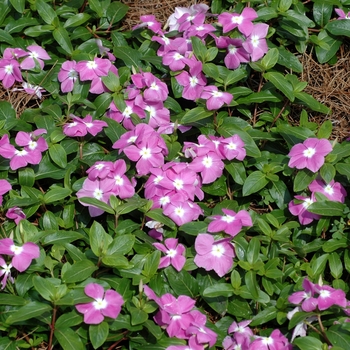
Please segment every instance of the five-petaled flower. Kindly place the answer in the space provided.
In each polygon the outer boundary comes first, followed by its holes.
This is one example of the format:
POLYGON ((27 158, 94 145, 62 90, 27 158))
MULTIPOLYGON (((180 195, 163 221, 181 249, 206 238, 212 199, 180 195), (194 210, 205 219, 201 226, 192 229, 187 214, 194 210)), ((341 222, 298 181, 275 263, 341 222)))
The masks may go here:
POLYGON ((301 169, 306 168, 310 170, 315 173, 321 168, 325 161, 325 156, 329 154, 332 150, 332 144, 326 139, 310 138, 301 143, 297 144, 292 147, 288 155, 291 158, 288 165, 290 168, 296 167, 297 169, 301 169))
POLYGON ((167 255, 160 259, 159 268, 168 267, 166 266, 172 265, 177 271, 181 271, 186 261, 184 254, 186 248, 182 244, 178 244, 178 239, 174 238, 169 238, 165 240, 164 245, 160 243, 152 243, 157 249, 166 254, 167 255))
POLYGON ((87 324, 99 324, 104 321, 104 317, 109 317, 113 319, 117 318, 121 310, 121 306, 122 306, 124 302, 122 296, 117 292, 112 289, 105 291, 103 287, 96 283, 90 283, 85 286, 84 291, 86 295, 94 299, 94 301, 88 303, 75 305, 76 309, 81 313, 84 314, 84 322, 87 324))

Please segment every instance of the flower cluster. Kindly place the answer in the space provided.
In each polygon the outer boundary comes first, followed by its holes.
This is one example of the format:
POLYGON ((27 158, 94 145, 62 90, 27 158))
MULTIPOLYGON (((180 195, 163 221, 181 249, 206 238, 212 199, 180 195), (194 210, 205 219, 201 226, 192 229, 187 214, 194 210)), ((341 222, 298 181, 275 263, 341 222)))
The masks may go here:
MULTIPOLYGON (((85 180, 81 188, 77 193, 78 198, 88 197, 97 199, 108 204, 111 195, 117 196, 122 199, 131 198, 135 193, 134 184, 129 180, 125 174, 127 170, 125 160, 120 159, 113 162, 101 161, 96 163, 91 167, 87 171, 88 176, 85 180)), ((89 207, 89 212, 92 217, 101 215, 104 211, 92 205, 81 202, 82 205, 89 207)))
POLYGON ((42 158, 42 153, 48 149, 48 145, 46 141, 41 135, 47 132, 45 129, 38 129, 34 131, 29 133, 27 132, 19 131, 16 136, 15 141, 17 145, 22 147, 22 150, 17 150, 14 146, 10 144, 9 138, 7 134, 3 135, 0 141, 0 155, 5 158, 10 160, 10 167, 12 170, 16 170, 19 168, 27 166, 29 164, 39 164, 42 158))
POLYGON ((12 283, 15 281, 11 275, 11 269, 13 268, 18 271, 21 272, 25 271, 28 268, 32 261, 40 256, 40 252, 39 248, 35 243, 29 242, 25 243, 21 246, 16 246, 11 238, 5 238, 0 240, 0 267, 2 268, 0 271, 0 277, 2 277, 1 284, 3 290, 6 285, 8 280, 12 283), (11 257, 11 262, 7 263, 5 259, 1 255, 6 255, 11 257))
POLYGON ((98 120, 93 120, 91 115, 88 115, 83 119, 73 115, 71 115, 73 122, 66 123, 63 127, 63 133, 68 136, 73 137, 82 137, 88 134, 95 136, 100 132, 101 132, 103 128, 109 126, 106 122, 98 120))
MULTIPOLYGON (((47 52, 41 46, 35 45, 31 45, 27 47, 27 51, 20 48, 7 48, 4 50, 3 57, 0 61, 0 80, 5 88, 8 89, 13 86, 15 82, 23 82, 22 75, 22 70, 32 70, 38 66, 41 70, 44 68, 44 60, 49 60, 51 59, 47 52)), ((29 87, 27 82, 23 83, 27 84, 22 86, 26 89, 29 87)), ((29 90, 26 92, 30 93, 29 90)))
POLYGON ((76 304, 75 306, 78 311, 84 315, 84 322, 87 324, 99 324, 103 321, 106 316, 112 319, 116 319, 121 311, 121 307, 124 302, 122 296, 117 292, 112 289, 105 291, 103 287, 96 283, 90 283, 85 286, 84 290, 85 294, 95 300, 89 303, 81 304, 76 304))
MULTIPOLYGON (((153 317, 156 323, 167 331, 169 337, 175 337, 181 339, 188 339, 190 347, 200 350, 203 350, 207 344, 211 347, 216 343, 217 334, 207 327, 205 325, 207 321, 205 315, 198 310, 194 309, 195 303, 196 301, 187 296, 181 294, 177 299, 171 294, 167 293, 159 297, 148 286, 144 286, 144 292, 149 300, 154 300, 159 307, 159 312, 153 317)), ((166 349, 169 350, 178 350, 185 349, 185 347, 177 346, 171 346, 166 349)))

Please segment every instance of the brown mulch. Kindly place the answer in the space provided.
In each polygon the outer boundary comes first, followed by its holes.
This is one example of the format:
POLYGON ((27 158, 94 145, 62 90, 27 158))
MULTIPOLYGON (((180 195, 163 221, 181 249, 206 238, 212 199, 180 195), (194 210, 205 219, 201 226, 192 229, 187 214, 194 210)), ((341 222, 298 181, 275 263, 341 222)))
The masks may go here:
MULTIPOLYGON (((304 68, 299 80, 309 82, 304 91, 310 94, 317 100, 331 109, 331 115, 320 114, 309 110, 309 122, 314 122, 320 125, 326 120, 332 120, 333 129, 331 138, 341 141, 350 136, 350 116, 349 112, 350 108, 350 53, 349 46, 345 43, 340 48, 338 52, 338 59, 336 63, 332 65, 328 64, 319 64, 311 53, 304 53, 301 57, 301 62, 304 68)), ((299 119, 292 116, 292 119, 299 119)))

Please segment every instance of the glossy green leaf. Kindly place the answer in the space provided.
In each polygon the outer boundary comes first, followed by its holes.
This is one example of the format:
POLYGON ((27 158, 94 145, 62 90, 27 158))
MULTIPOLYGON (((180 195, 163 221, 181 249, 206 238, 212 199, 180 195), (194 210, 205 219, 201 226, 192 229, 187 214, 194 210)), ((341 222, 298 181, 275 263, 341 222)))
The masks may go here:
POLYGON ((34 287, 39 294, 46 300, 50 302, 54 300, 54 297, 56 290, 55 286, 47 279, 43 278, 39 276, 34 276, 33 279, 33 283, 34 287))
POLYGON ((32 301, 27 304, 21 307, 17 310, 10 314, 10 316, 6 319, 6 323, 11 324, 28 320, 32 318, 38 318, 46 312, 50 312, 52 308, 49 304, 39 302, 35 301, 32 301))
POLYGON ((57 202, 65 198, 71 194, 71 190, 66 188, 56 188, 49 190, 44 196, 44 203, 49 204, 57 202))
POLYGON ((196 107, 186 112, 182 118, 180 123, 183 124, 192 124, 201 120, 209 117, 212 116, 213 112, 208 111, 202 107, 196 107))
POLYGON ((345 205, 339 202, 331 201, 325 201, 323 202, 315 202, 311 204, 308 208, 308 212, 309 211, 313 213, 325 216, 342 216, 345 208, 345 205))
POLYGON ((74 15, 67 20, 64 25, 64 28, 75 27, 77 27, 81 25, 90 19, 92 17, 87 13, 79 13, 75 15, 74 15))
POLYGON ((85 259, 85 260, 78 261, 73 264, 67 269, 62 274, 62 281, 65 283, 74 283, 78 282, 83 281, 89 277, 91 277, 92 273, 98 269, 98 267, 90 260, 85 259))
POLYGON ((143 68, 144 66, 141 61, 142 56, 140 52, 132 48, 127 46, 122 46, 124 47, 114 47, 113 52, 114 55, 118 58, 122 60, 127 67, 132 68, 130 67, 139 68, 143 68))
POLYGON ((321 341, 316 338, 309 336, 302 336, 304 337, 299 337, 295 339, 293 343, 299 347, 300 349, 301 350, 319 350, 323 348, 322 343, 321 341))
POLYGON ((94 221, 90 229, 89 233, 90 241, 90 245, 93 252, 97 257, 100 257, 104 255, 107 250, 109 244, 111 243, 112 239, 105 231, 101 224, 96 221, 94 221))
POLYGON ((98 208, 106 212, 111 214, 115 214, 114 210, 107 204, 95 198, 89 197, 82 197, 78 200, 84 203, 89 204, 98 208))
POLYGON ((92 345, 95 350, 104 344, 108 336, 109 332, 109 328, 108 323, 104 321, 99 324, 95 325, 90 325, 89 328, 89 337, 92 345))
POLYGON ((224 283, 218 283, 216 284, 208 287, 204 290, 203 295, 203 296, 208 297, 216 297, 220 296, 229 297, 233 295, 234 290, 232 286, 228 284, 224 283))
POLYGON ((275 318, 276 318, 277 310, 274 306, 269 306, 260 312, 255 316, 253 318, 251 324, 250 322, 250 326, 259 326, 262 324, 266 323, 271 320, 275 318))
POLYGON ((300 170, 299 170, 294 180, 293 189, 295 192, 299 192, 306 189, 311 182, 316 178, 317 174, 316 174, 311 171, 307 169, 302 169, 300 170))
POLYGON ((54 333, 55 337, 62 348, 64 350, 82 350, 86 349, 86 348, 78 334, 75 332, 70 328, 65 327, 59 328, 56 327, 54 333))
POLYGON ((343 36, 350 37, 350 24, 348 20, 346 19, 342 19, 338 20, 332 21, 326 24, 325 29, 331 34, 337 36, 343 36))
POLYGON ((333 277, 337 279, 341 277, 343 272, 343 266, 340 258, 337 252, 333 252, 328 256, 330 270, 333 277))
POLYGON ((293 91, 292 85, 288 82, 282 74, 277 72, 270 72, 268 73, 264 73, 264 78, 269 81, 279 90, 292 102, 294 101, 295 97, 293 91))
POLYGON ((269 180, 266 179, 266 175, 260 171, 253 171, 247 178, 244 183, 242 191, 243 192, 243 196, 247 196, 254 193, 258 192, 268 184, 269 180))
POLYGON ((73 51, 72 43, 71 42, 68 31, 63 27, 56 27, 52 33, 53 36, 59 45, 68 55, 72 55, 73 51))
POLYGON ((252 296, 253 299, 256 300, 259 298, 259 288, 257 284, 257 282, 256 273, 253 271, 247 271, 245 275, 245 282, 247 289, 252 296))
POLYGON ((2 294, 0 300, 0 305, 1 305, 20 306, 25 305, 27 301, 27 300, 19 296, 3 293, 2 294))
POLYGON ((52 25, 57 16, 55 12, 51 6, 47 3, 42 0, 36 0, 36 7, 39 14, 43 21, 50 25, 52 25))
POLYGON ((182 270, 178 273, 173 267, 167 267, 164 271, 170 285, 176 294, 181 295, 186 295, 192 297, 190 298, 195 298, 198 292, 199 288, 198 283, 196 280, 189 272, 182 270))
POLYGON ((273 48, 269 50, 262 59, 261 62, 262 66, 264 67, 265 71, 270 69, 274 67, 276 64, 278 60, 279 56, 279 52, 277 48, 273 48))

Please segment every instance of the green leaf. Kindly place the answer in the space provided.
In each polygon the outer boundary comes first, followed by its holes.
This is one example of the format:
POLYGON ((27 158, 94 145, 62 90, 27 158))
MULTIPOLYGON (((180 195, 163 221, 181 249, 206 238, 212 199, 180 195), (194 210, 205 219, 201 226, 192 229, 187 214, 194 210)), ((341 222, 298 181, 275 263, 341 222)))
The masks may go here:
POLYGON ((49 304, 41 303, 36 301, 32 301, 17 310, 12 312, 8 318, 7 317, 6 323, 11 324, 19 322, 25 321, 32 318, 41 318, 38 316, 40 316, 46 312, 51 312, 52 308, 49 304))
POLYGON ((5 30, 10 34, 19 33, 23 32, 24 28, 31 26, 37 25, 38 23, 38 21, 36 19, 32 18, 21 18, 17 20, 9 23, 6 25, 5 30))
POLYGON ((283 46, 282 46, 278 48, 279 53, 278 64, 290 69, 297 73, 301 73, 303 71, 303 67, 301 63, 297 57, 292 53, 291 52, 286 50, 283 46))
POLYGON ((273 181, 274 182, 270 182, 270 185, 269 192, 271 196, 275 202, 277 206, 281 209, 288 203, 292 200, 290 193, 284 181, 276 181, 278 182, 273 181))
POLYGON ((148 315, 145 311, 132 307, 130 309, 131 319, 131 323, 132 325, 136 325, 141 324, 147 321, 148 317, 148 315))
POLYGON ((292 85, 291 84, 288 80, 286 80, 284 76, 280 73, 276 72, 267 72, 269 73, 264 73, 264 78, 269 81, 278 89, 292 102, 293 102, 295 98, 292 85))
POLYGON ((192 276, 189 272, 182 270, 178 272, 170 266, 163 270, 173 291, 178 295, 186 295, 192 298, 196 298, 199 288, 197 280, 192 276))
POLYGON ((162 209, 154 209, 152 210, 147 212, 146 215, 150 218, 163 224, 167 226, 171 229, 173 230, 177 227, 176 226, 173 221, 164 215, 162 213, 162 209))
POLYGON ((325 163, 321 168, 320 171, 320 175, 327 185, 328 184, 333 180, 336 174, 336 170, 334 166, 333 165, 329 163, 325 163))
POLYGON ((104 13, 106 10, 107 9, 102 7, 101 4, 100 0, 89 0, 89 5, 90 9, 96 13, 99 18, 103 17, 104 13))
POLYGON ((39 294, 46 300, 50 302, 54 300, 54 297, 56 290, 55 286, 47 279, 43 278, 39 276, 34 276, 33 279, 33 283, 34 287, 39 294))
POLYGON ((230 285, 226 283, 218 283, 208 287, 204 290, 202 295, 205 297, 218 297, 222 296, 224 297, 228 297, 232 296, 234 292, 234 288, 230 285))
POLYGON ((328 3, 324 1, 320 2, 315 2, 313 5, 313 17, 315 21, 319 26, 324 27, 329 21, 332 15, 333 9, 332 3, 328 3))
POLYGON ((300 349, 301 350, 318 350, 323 349, 323 343, 319 340, 313 337, 309 336, 302 336, 304 337, 299 337, 294 340, 294 344, 298 346, 300 349))
POLYGON ((107 254, 103 256, 102 261, 102 262, 104 265, 120 269, 127 269, 131 266, 129 266, 129 262, 127 258, 119 254, 118 254, 114 253, 116 254, 110 255, 107 254))
POLYGON ((100 324, 94 325, 90 325, 89 328, 89 337, 94 349, 98 348, 104 344, 108 336, 109 332, 109 327, 107 322, 101 322, 100 324))
POLYGON ((108 248, 108 245, 111 243, 112 239, 105 231, 101 224, 96 221, 94 221, 90 229, 89 233, 90 241, 90 245, 93 252, 97 257, 99 257, 103 256, 106 252, 108 248))
POLYGON ((77 27, 81 25, 90 19, 91 17, 89 14, 85 13, 79 13, 75 15, 74 15, 67 20, 64 25, 64 28, 75 27, 77 27))
POLYGON ((114 210, 107 204, 95 198, 87 197, 82 197, 78 200, 86 204, 89 204, 98 208, 105 211, 106 212, 111 214, 115 214, 114 210))
POLYGON ((80 239, 84 239, 86 237, 85 236, 78 232, 72 231, 67 231, 63 230, 65 231, 58 231, 54 233, 51 233, 45 236, 42 240, 42 244, 44 245, 63 244, 72 242, 80 239))
POLYGON ((157 250, 151 253, 152 254, 147 255, 146 260, 144 266, 143 273, 146 277, 150 278, 154 276, 156 273, 158 269, 159 264, 161 255, 161 251, 157 250))
POLYGON ((14 7, 17 12, 22 13, 24 12, 25 6, 25 0, 10 0, 11 5, 14 7))
POLYGON ((243 186, 242 190, 243 196, 247 196, 249 195, 257 192, 263 188, 267 185, 269 181, 266 179, 266 175, 260 171, 253 171, 247 178, 243 186))
POLYGON ((315 137, 315 135, 310 129, 302 127, 291 126, 288 124, 281 124, 277 126, 277 130, 282 136, 289 144, 294 145, 298 143, 300 143, 311 137, 315 137))
POLYGON ((62 144, 54 144, 49 147, 49 153, 50 157, 54 163, 60 167, 65 169, 67 166, 67 155, 65 149, 60 145, 62 144))
POLYGON ((246 180, 247 176, 246 175, 246 171, 243 163, 241 162, 235 161, 231 161, 227 164, 225 164, 225 169, 229 172, 233 179, 235 183, 240 184, 238 185, 243 185, 246 180))
POLYGON ((247 289, 252 296, 253 299, 256 300, 259 298, 259 288, 257 284, 257 282, 256 273, 253 271, 247 271, 245 275, 245 282, 247 289))
POLYGON ((345 175, 348 179, 349 181, 350 179, 350 167, 348 163, 337 163, 335 167, 336 167, 336 169, 341 175, 345 175))
POLYGON ((344 349, 349 349, 350 347, 350 332, 348 328, 346 330, 345 325, 346 324, 336 324, 334 325, 333 325, 327 329, 326 334, 328 338, 331 342, 334 347, 338 346, 339 348, 344 349))
POLYGON ((340 258, 337 252, 332 252, 334 253, 329 254, 329 265, 331 273, 334 278, 338 279, 342 276, 343 270, 343 266, 340 258))
POLYGON ((252 265, 256 263, 259 259, 260 249, 260 242, 258 238, 257 237, 253 237, 249 243, 247 253, 247 257, 248 263, 252 265))
POLYGON ((200 60, 203 64, 205 61, 205 56, 207 51, 206 47, 200 38, 196 37, 197 36, 193 36, 190 38, 191 40, 194 53, 198 60, 200 60))
POLYGON ((5 42, 11 45, 14 45, 14 40, 12 36, 4 30, 2 29, 0 29, 0 40, 1 42, 5 42))
POLYGON ((213 112, 208 111, 202 107, 196 107, 186 112, 182 118, 180 122, 182 124, 192 124, 198 121, 209 117, 213 115, 213 112))
POLYGON ((92 273, 98 269, 98 267, 90 260, 85 259, 85 260, 78 261, 73 264, 66 269, 62 274, 62 281, 65 283, 73 283, 80 282, 90 277, 91 277, 92 273))
POLYGON ((55 327, 54 335, 57 340, 62 348, 64 350, 85 350, 86 348, 78 334, 74 332, 71 328, 63 328, 65 327, 59 328, 55 327))
POLYGON ((123 135, 126 131, 122 126, 121 124, 110 118, 102 118, 102 120, 106 122, 108 125, 108 127, 103 129, 105 130, 104 131, 107 136, 113 143, 120 139, 121 135, 123 135))
POLYGON ((127 254, 130 252, 134 245, 135 241, 135 236, 130 234, 124 234, 120 236, 118 236, 110 243, 108 247, 107 254, 111 255, 117 253, 123 255, 127 254))
POLYGON ((189 235, 196 236, 200 233, 206 232, 207 230, 208 224, 203 221, 199 221, 197 222, 193 221, 180 226, 179 229, 180 231, 184 232, 189 235))
POLYGON ((59 27, 55 29, 54 30, 52 33, 53 36, 59 45, 68 55, 72 55, 73 51, 73 48, 70 39, 69 35, 66 29, 62 27, 59 27))
POLYGON ((324 252, 332 252, 340 248, 346 248, 348 245, 347 239, 344 237, 340 238, 342 239, 333 239, 333 238, 328 240, 323 244, 322 248, 324 252))
POLYGON ((270 69, 274 67, 276 64, 278 60, 279 56, 279 52, 277 48, 273 48, 269 50, 262 59, 261 62, 262 66, 263 66, 265 71, 270 69))
POLYGON ((308 107, 315 111, 325 114, 330 114, 331 112, 331 110, 327 107, 318 101, 310 95, 304 92, 296 92, 295 94, 295 98, 299 99, 301 101, 308 107))
POLYGON ((317 214, 325 216, 342 216, 345 208, 345 205, 339 202, 331 201, 326 201, 322 202, 315 202, 310 205, 307 210, 315 214, 317 214))
POLYGON ((27 36, 32 37, 37 37, 42 35, 45 33, 50 33, 50 35, 55 28, 53 25, 39 25, 37 26, 33 26, 25 29, 23 33, 27 36))
POLYGON ((345 36, 350 37, 350 22, 346 19, 342 19, 338 20, 335 20, 328 23, 326 25, 324 28, 330 33, 333 35, 338 36, 345 36))
POLYGON ((329 36, 327 32, 328 31, 323 30, 322 29, 318 35, 318 39, 323 43, 327 45, 328 45, 328 49, 326 49, 318 45, 316 45, 315 49, 317 58, 319 63, 322 64, 327 62, 333 58, 336 54, 338 50, 342 43, 342 41, 334 38, 333 36, 329 36))
POLYGON ((257 314, 257 315, 253 317, 252 321, 250 324, 250 326, 259 326, 262 324, 266 323, 271 320, 276 318, 277 312, 277 308, 276 310, 275 306, 270 306, 265 309, 257 314))
POLYGON ((45 204, 49 204, 57 202, 65 198, 71 194, 71 190, 66 188, 55 188, 51 190, 50 190, 45 194, 43 199, 45 204))
POLYGON ((316 178, 317 174, 316 172, 316 174, 311 171, 307 169, 301 169, 297 174, 294 180, 293 189, 295 192, 299 192, 307 188, 310 183, 316 178))
POLYGON ((329 254, 323 254, 317 258, 312 260, 310 264, 310 268, 308 270, 309 275, 313 278, 317 278, 318 277, 324 272, 327 262, 329 254))
POLYGON ((26 304, 27 300, 19 296, 3 293, 1 295, 0 301, 0 305, 19 306, 21 306, 26 304))
POLYGON ((18 172, 19 184, 22 186, 32 187, 34 185, 35 181, 35 175, 33 169, 31 168, 26 167, 26 168, 19 169, 18 172))
POLYGON ((113 52, 114 55, 118 58, 122 60, 126 66, 130 68, 134 67, 134 69, 139 68, 143 69, 144 67, 141 61, 142 56, 140 52, 128 46, 122 46, 120 47, 114 47, 113 52))
POLYGON ((43 21, 50 25, 52 25, 54 24, 54 20, 57 19, 57 15, 51 6, 42 0, 36 0, 35 4, 38 12, 43 21))
POLYGON ((108 21, 112 24, 114 24, 118 22, 127 14, 129 7, 119 1, 114 1, 116 2, 112 2, 108 7, 106 13, 108 21))

